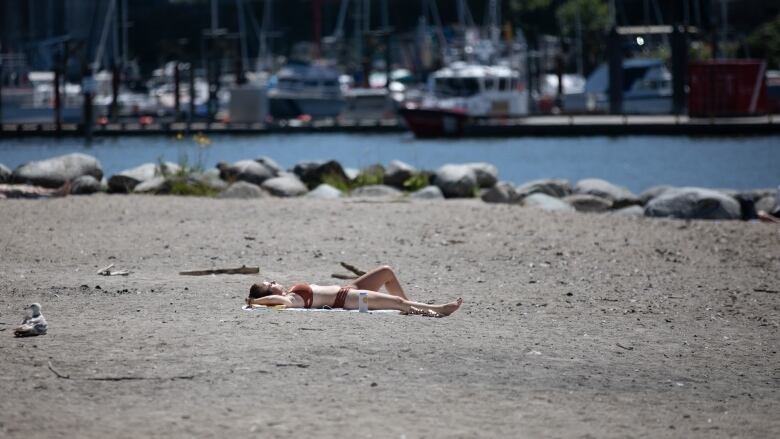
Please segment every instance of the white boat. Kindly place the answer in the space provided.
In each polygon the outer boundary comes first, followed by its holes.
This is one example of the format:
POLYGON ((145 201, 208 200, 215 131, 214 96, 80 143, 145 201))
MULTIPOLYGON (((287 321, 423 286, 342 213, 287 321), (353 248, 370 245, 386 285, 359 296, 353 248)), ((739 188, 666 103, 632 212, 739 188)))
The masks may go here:
MULTIPOLYGON (((672 76, 661 59, 643 58, 623 60, 623 113, 630 114, 671 114, 673 110, 672 76)), ((608 65, 602 63, 588 78, 583 92, 566 95, 564 99, 564 111, 575 113, 604 113, 609 112, 609 70, 608 65)))
POLYGON ((345 105, 339 82, 339 73, 335 70, 321 65, 295 62, 291 62, 281 69, 270 81, 270 89, 268 94, 271 116, 280 119, 290 119, 305 116, 314 118, 337 117, 345 105))
POLYGON ((528 91, 519 71, 503 65, 485 65, 456 62, 443 69, 437 71, 429 77, 427 93, 419 104, 408 104, 398 112, 403 116, 409 127, 418 137, 445 136, 460 136, 467 124, 479 119, 496 119, 527 116, 528 112, 528 91))

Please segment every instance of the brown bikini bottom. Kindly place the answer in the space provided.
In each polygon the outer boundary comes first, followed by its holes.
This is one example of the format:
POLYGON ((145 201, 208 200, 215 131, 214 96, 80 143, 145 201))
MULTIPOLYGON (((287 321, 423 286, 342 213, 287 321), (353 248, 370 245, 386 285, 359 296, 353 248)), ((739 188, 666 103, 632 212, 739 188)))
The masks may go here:
POLYGON ((352 289, 356 287, 352 286, 346 286, 341 288, 340 288, 338 292, 334 302, 332 308, 344 308, 345 303, 347 295, 347 293, 352 289))

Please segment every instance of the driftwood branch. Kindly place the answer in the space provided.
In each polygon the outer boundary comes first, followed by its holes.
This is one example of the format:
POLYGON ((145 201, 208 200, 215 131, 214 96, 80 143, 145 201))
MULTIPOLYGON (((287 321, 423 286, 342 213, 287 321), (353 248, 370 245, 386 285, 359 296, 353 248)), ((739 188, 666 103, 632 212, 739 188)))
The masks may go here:
POLYGON ((366 272, 357 268, 354 266, 345 262, 340 262, 340 265, 349 271, 350 271, 358 276, 362 276, 362 275, 366 274, 366 272))
MULTIPOLYGON (((179 376, 163 377, 142 377, 136 376, 94 377, 72 378, 75 379, 97 381, 111 381, 115 382, 120 381, 145 380, 190 380, 194 379, 195 375, 177 375, 179 376)), ((48 361, 48 369, 59 378, 64 379, 71 379, 70 375, 65 375, 56 370, 50 361, 48 361)))
POLYGON ((48 361, 48 368, 59 378, 66 379, 70 379, 70 376, 68 375, 64 375, 58 372, 53 366, 51 362, 52 361, 48 361))
POLYGON ((185 271, 179 272, 180 275, 200 276, 204 275, 221 274, 255 274, 259 273, 259 267, 251 267, 243 266, 239 268, 216 269, 185 271))
POLYGON ((120 275, 125 276, 129 275, 129 271, 121 270, 113 270, 111 269, 115 266, 114 265, 113 263, 102 269, 97 272, 98 275, 109 276, 115 276, 120 275))

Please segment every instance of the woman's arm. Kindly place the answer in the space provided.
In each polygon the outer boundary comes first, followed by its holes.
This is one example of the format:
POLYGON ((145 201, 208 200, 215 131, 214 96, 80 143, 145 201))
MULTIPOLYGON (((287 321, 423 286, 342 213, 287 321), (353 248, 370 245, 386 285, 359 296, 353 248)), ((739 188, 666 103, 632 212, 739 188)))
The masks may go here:
POLYGON ((285 296, 275 295, 271 295, 258 298, 250 299, 249 302, 250 305, 265 305, 269 306, 274 305, 283 305, 287 307, 293 307, 293 303, 291 299, 285 296))

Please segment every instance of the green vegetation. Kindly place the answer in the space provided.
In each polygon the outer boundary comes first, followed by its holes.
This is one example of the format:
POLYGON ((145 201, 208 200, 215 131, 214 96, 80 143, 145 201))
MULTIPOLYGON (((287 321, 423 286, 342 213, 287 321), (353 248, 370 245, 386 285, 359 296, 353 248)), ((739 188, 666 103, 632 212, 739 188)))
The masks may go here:
POLYGON ((185 177, 175 177, 168 180, 167 182, 170 187, 168 193, 172 195, 187 196, 214 197, 220 192, 200 181, 185 177))
POLYGON ((761 25, 747 37, 746 43, 750 51, 751 57, 758 58, 762 58, 766 60, 770 69, 780 69, 780 14, 773 19, 761 25))
POLYGON ((327 184, 343 192, 349 192, 352 188, 350 181, 346 179, 341 175, 337 173, 333 172, 322 176, 322 183, 327 184))
POLYGON ((430 175, 424 172, 418 172, 408 179, 403 183, 404 189, 409 192, 414 192, 428 186, 430 183, 430 175))
MULTIPOLYGON (((198 153, 196 162, 193 166, 189 164, 189 157, 187 153, 183 151, 179 153, 178 162, 178 168, 173 173, 167 166, 162 156, 159 156, 157 160, 158 164, 156 172, 165 178, 165 183, 159 193, 183 196, 190 196, 213 197, 218 195, 219 191, 211 187, 204 181, 199 178, 199 175, 203 173, 204 169, 203 162, 203 150, 208 147, 211 143, 209 139, 200 133, 193 135, 192 140, 198 147, 198 153)), ((177 140, 183 140, 184 136, 180 132, 176 137, 177 140)))

